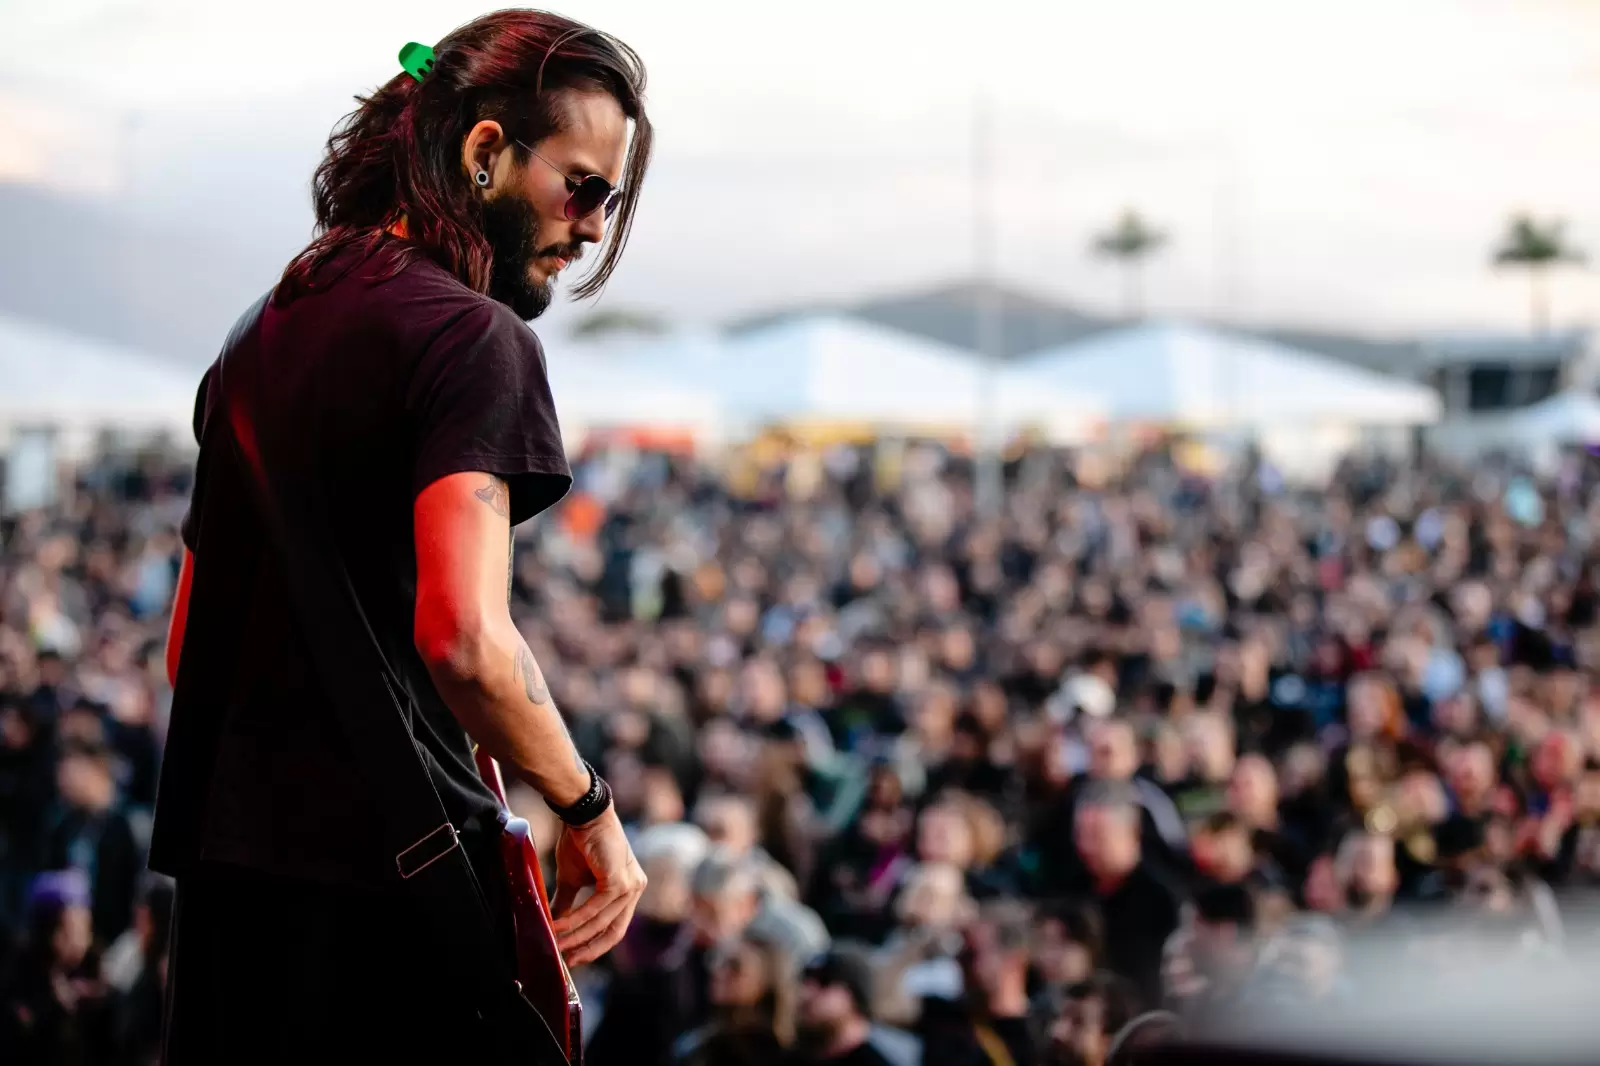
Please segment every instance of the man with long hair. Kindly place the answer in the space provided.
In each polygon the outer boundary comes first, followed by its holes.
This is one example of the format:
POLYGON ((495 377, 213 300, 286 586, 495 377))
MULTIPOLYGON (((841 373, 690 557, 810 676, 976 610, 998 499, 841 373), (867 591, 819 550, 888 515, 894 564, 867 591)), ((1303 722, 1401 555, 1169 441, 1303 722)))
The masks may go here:
MULTIPOLYGON (((367 98, 334 132, 314 181, 317 237, 289 266, 267 301, 242 319, 198 391, 194 429, 201 444, 167 660, 175 691, 150 862, 178 879, 164 1054, 167 1063, 464 1061, 504 1045, 478 990, 451 976, 452 937, 435 934, 406 885, 426 864, 382 844, 394 796, 376 793, 370 764, 342 726, 405 709, 406 725, 458 842, 510 964, 511 920, 500 856, 499 804, 474 767, 476 745, 496 757, 507 777, 534 786, 566 825, 556 845, 555 933, 568 964, 592 962, 620 940, 646 883, 600 779, 578 754, 509 607, 511 528, 558 502, 571 483, 540 344, 525 322, 548 308, 555 279, 595 245, 598 263, 573 291, 593 295, 616 268, 634 214, 651 147, 641 60, 622 42, 544 11, 507 10, 465 24, 367 98), (364 645, 382 654, 389 706, 341 706, 320 622, 345 608, 365 615, 364 645), (294 533, 317 549, 298 556, 268 536, 272 503, 251 495, 263 440, 274 444, 275 486, 309 502, 294 533), (348 585, 310 593, 294 561, 337 558, 348 585), (236 392, 221 385, 224 364, 231 384, 249 383, 252 433, 236 433, 236 392)), ((377 676, 378 654, 338 667, 377 676)))

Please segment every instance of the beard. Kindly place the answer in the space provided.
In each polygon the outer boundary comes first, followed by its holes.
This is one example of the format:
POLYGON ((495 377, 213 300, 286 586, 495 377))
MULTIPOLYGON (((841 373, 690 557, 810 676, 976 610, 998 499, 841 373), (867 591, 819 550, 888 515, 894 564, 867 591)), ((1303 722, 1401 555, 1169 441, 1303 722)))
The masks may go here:
POLYGON ((827 1050, 830 1046, 842 1033, 843 1025, 832 1021, 802 1021, 796 1024, 794 1046, 794 1050, 805 1057, 817 1057, 827 1050))
POLYGON ((491 248, 492 260, 488 296, 510 307, 524 322, 543 315, 553 301, 553 279, 537 283, 530 274, 535 260, 548 255, 558 255, 574 262, 582 253, 579 245, 540 247, 537 212, 526 198, 513 194, 503 194, 481 202, 481 229, 491 248))
POLYGON ((1042 1059, 1045 1066, 1090 1066, 1091 1059, 1082 1049, 1074 1045, 1051 1041, 1046 1046, 1042 1059))

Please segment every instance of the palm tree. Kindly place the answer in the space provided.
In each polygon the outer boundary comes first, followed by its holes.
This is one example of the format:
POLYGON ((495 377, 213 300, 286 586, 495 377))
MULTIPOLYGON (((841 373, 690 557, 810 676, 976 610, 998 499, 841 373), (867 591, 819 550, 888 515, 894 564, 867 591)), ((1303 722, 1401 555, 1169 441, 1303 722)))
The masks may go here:
POLYGON ((1149 226, 1135 210, 1128 208, 1111 229, 1097 236, 1092 243, 1092 252, 1098 256, 1118 261, 1124 270, 1124 315, 1132 320, 1143 316, 1142 271, 1143 261, 1166 244, 1169 239, 1166 234, 1149 226))
POLYGON ((1542 223, 1526 213, 1512 217, 1493 259, 1494 265, 1521 267, 1529 272, 1532 329, 1537 334, 1544 334, 1550 326, 1546 274, 1551 267, 1566 263, 1575 264, 1585 262, 1584 253, 1566 241, 1564 220, 1555 219, 1542 223))

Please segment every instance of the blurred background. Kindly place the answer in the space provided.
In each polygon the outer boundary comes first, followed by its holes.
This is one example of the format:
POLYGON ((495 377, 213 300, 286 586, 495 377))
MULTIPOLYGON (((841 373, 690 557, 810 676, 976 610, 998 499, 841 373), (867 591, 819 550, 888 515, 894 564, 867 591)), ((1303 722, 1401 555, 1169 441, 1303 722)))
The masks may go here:
MULTIPOLYGON (((561 10, 627 40, 646 60, 658 147, 627 258, 599 300, 558 305, 537 322, 578 481, 560 508, 519 530, 516 613, 585 754, 612 779, 653 881, 638 927, 614 959, 584 976, 595 1063, 826 1060, 1100 1064, 1135 1014, 1164 1007, 1192 1038, 1242 1004, 1349 1001, 1370 986, 1355 935, 1374 926, 1431 974, 1459 956, 1435 919, 1491 931, 1474 960, 1577 958, 1587 886, 1600 877, 1600 543, 1596 543, 1600 284, 1600 5, 1584 0, 888 2, 772 4, 573 2, 561 10)), ((280 1, 271 12, 197 0, 0 5, 0 12, 0 618, 0 1035, 43 1061, 150 1061, 170 888, 140 873, 168 698, 160 657, 193 458, 193 392, 229 327, 310 237, 309 180, 330 131, 411 40, 431 42, 487 9, 453 2, 280 1)))

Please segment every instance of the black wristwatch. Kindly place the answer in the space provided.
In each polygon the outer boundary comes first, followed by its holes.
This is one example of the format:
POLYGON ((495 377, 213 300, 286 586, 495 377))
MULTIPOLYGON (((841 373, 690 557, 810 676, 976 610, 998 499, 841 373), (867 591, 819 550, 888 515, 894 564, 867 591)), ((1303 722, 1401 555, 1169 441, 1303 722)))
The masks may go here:
POLYGON ((572 805, 565 807, 558 806, 546 800, 548 806, 565 825, 576 828, 588 825, 606 812, 612 804, 612 793, 609 785, 594 769, 592 765, 584 761, 584 765, 590 775, 590 784, 586 793, 572 805))

